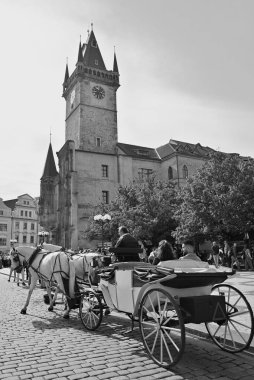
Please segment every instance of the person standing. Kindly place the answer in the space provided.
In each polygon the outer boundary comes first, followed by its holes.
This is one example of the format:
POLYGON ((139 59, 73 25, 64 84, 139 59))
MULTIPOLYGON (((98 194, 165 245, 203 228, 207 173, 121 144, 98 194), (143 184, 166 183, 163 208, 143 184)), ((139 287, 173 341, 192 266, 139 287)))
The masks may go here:
POLYGON ((212 246, 212 253, 215 266, 217 269, 219 266, 219 246, 216 241, 213 241, 212 246))
POLYGON ((231 269, 234 269, 235 266, 237 266, 237 269, 240 270, 240 265, 237 255, 237 244, 235 241, 232 248, 231 265, 231 269))
POLYGON ((231 267, 231 248, 228 241, 226 239, 224 242, 224 257, 223 264, 226 266, 231 267))
POLYGON ((243 253, 244 251, 244 258, 245 268, 246 272, 248 270, 253 270, 252 256, 251 253, 249 245, 249 243, 247 242, 244 243, 244 248, 243 253))

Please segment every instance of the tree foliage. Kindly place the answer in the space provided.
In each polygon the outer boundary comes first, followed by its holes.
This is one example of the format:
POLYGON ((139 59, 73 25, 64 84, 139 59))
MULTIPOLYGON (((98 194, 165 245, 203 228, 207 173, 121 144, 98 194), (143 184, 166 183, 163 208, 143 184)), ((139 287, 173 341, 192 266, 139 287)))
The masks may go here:
MULTIPOLYGON (((171 233, 177 227, 173 218, 175 207, 175 186, 171 183, 160 181, 153 177, 145 181, 130 183, 128 186, 119 186, 115 199, 108 205, 100 205, 97 212, 102 214, 107 213, 111 215, 111 222, 104 224, 104 237, 114 242, 117 240, 117 230, 120 225, 125 225, 136 238, 144 240, 149 240, 154 244, 163 238, 172 239, 171 233)), ((92 239, 98 236, 98 224, 91 218, 88 230, 85 233, 86 238, 92 239)))
POLYGON ((177 198, 178 206, 175 213, 175 217, 178 223, 178 226, 174 234, 178 241, 188 236, 196 237, 197 239, 204 238, 230 238, 230 236, 242 234, 249 230, 254 218, 254 165, 251 159, 245 161, 236 155, 228 155, 217 152, 200 168, 192 178, 188 179, 187 184, 179 193, 177 198))

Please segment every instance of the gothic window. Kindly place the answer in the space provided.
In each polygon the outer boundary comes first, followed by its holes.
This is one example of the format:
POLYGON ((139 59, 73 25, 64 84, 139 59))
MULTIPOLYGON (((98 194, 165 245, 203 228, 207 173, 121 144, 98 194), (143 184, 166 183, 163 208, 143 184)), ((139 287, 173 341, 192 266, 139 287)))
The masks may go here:
POLYGON ((23 229, 26 230, 27 230, 27 224, 28 223, 24 222, 23 229))
POLYGON ((102 199, 103 203, 108 204, 109 202, 109 192, 107 191, 102 191, 102 199))
POLYGON ((33 212, 29 211, 29 217, 32 217, 32 213, 33 212))
POLYGON ((97 43, 95 39, 93 39, 91 45, 92 47, 97 48, 97 43))
POLYGON ((168 178, 169 180, 173 179, 173 169, 170 165, 168 168, 168 178))
POLYGON ((26 210, 25 212, 25 217, 29 216, 28 215, 28 212, 26 210))
POLYGON ((188 178, 188 169, 186 165, 184 165, 182 170, 183 178, 186 179, 188 178))
POLYGON ((104 178, 108 178, 108 165, 102 165, 102 177, 104 178))

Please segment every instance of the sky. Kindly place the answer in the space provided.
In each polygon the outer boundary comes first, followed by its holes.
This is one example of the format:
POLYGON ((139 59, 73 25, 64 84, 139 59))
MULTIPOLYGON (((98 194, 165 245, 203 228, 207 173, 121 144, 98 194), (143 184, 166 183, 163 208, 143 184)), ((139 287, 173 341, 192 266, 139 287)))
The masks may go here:
POLYGON ((50 0, 0 0, 0 106, 0 198, 6 200, 16 198, 26 192, 33 197, 39 196, 41 179, 51 136, 51 141, 57 165, 57 153, 65 143, 65 101, 62 97, 62 86, 67 58, 70 74, 74 71, 77 59, 79 41, 85 42, 92 23, 95 35, 107 69, 113 69, 114 46, 117 58, 121 85, 117 92, 118 126, 119 142, 155 148, 165 144, 171 139, 200 144, 222 151, 254 157, 254 51, 253 47, 254 25, 254 0, 50 0))

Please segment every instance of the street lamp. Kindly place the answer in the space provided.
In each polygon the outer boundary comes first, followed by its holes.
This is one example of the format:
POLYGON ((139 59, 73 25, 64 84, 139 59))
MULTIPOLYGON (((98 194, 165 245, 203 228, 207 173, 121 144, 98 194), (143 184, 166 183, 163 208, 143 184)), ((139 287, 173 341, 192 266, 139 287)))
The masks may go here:
POLYGON ((40 231, 38 234, 38 235, 41 239, 41 244, 43 244, 45 240, 45 236, 46 238, 49 234, 49 232, 45 231, 40 231))
POLYGON ((99 223, 101 225, 102 241, 102 249, 104 249, 104 223, 109 222, 111 220, 111 216, 108 214, 103 215, 99 214, 94 216, 94 221, 99 223))

